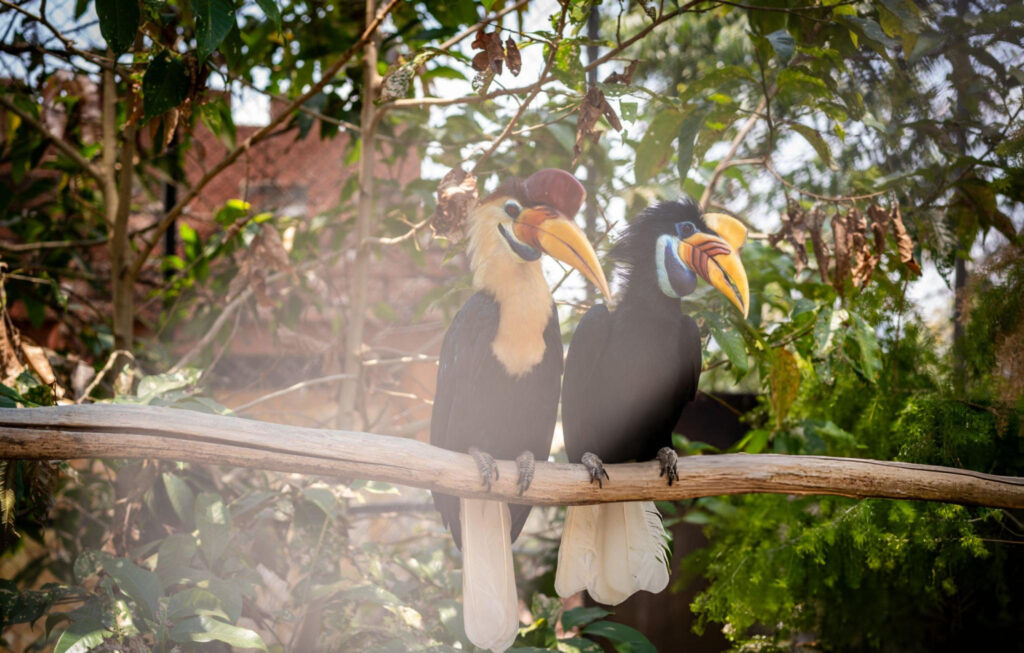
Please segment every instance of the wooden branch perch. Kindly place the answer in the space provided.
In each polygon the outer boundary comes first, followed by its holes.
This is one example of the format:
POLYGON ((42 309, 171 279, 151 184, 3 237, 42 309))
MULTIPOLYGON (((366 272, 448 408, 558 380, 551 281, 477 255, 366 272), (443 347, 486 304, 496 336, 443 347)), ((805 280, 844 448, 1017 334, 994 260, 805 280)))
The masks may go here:
POLYGON ((28 409, 0 409, 0 458, 59 459, 99 457, 155 458, 329 476, 380 480, 460 495, 542 505, 568 505, 630 500, 668 500, 741 493, 823 494, 939 501, 1024 509, 1024 478, 996 476, 962 469, 875 460, 765 454, 701 455, 679 459, 680 481, 670 487, 658 475, 657 462, 608 465, 609 478, 602 489, 588 484, 586 468, 577 464, 538 463, 533 483, 524 496, 517 495, 515 462, 499 461, 500 479, 485 493, 472 458, 410 439, 356 432, 313 429, 151 406, 91 405, 28 409))

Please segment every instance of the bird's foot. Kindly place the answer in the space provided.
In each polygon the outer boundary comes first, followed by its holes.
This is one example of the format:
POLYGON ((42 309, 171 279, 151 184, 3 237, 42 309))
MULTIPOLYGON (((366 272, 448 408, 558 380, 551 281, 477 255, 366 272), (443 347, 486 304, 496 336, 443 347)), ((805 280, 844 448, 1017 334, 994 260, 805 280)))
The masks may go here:
POLYGON ((517 484, 519 489, 518 493, 521 497, 529 487, 533 479, 535 470, 535 458, 533 453, 529 451, 525 451, 515 458, 518 470, 518 479, 517 484))
POLYGON ((668 485, 671 486, 673 482, 679 480, 677 468, 678 454, 670 447, 662 447, 657 454, 657 459, 660 464, 660 472, 659 476, 667 476, 668 485))
POLYGON ((488 493, 491 489, 492 482, 497 481, 499 477, 499 473, 497 465, 493 457, 489 454, 480 450, 475 447, 470 447, 468 452, 473 458, 477 465, 479 473, 481 477, 483 485, 485 485, 488 493))
POLYGON ((611 479, 605 469, 601 460, 596 454, 589 452, 585 452, 581 458, 581 462, 587 469, 590 476, 590 484, 596 481, 601 489, 603 487, 602 480, 602 476, 606 479, 611 479))

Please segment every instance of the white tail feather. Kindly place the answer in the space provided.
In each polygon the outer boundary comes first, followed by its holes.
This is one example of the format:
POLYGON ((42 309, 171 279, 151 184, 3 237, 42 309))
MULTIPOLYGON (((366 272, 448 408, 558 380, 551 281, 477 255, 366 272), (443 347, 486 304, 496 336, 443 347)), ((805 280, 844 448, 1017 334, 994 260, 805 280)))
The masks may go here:
POLYGON ((463 604, 465 631, 469 640, 478 647, 495 651, 504 651, 512 645, 518 632, 519 625, 518 608, 510 536, 510 515, 508 505, 500 502, 474 499, 461 499, 460 519, 461 523, 463 562, 463 604))
POLYGON ((669 578, 667 536, 656 507, 652 502, 628 502, 569 508, 560 548, 555 587, 560 596, 566 597, 586 588, 594 600, 606 605, 617 605, 639 590, 658 593, 667 586, 669 578))
POLYGON ((555 590, 560 597, 569 597, 592 585, 597 554, 596 541, 596 531, 599 514, 600 505, 587 505, 585 506, 571 506, 567 509, 559 551, 555 582, 555 590))

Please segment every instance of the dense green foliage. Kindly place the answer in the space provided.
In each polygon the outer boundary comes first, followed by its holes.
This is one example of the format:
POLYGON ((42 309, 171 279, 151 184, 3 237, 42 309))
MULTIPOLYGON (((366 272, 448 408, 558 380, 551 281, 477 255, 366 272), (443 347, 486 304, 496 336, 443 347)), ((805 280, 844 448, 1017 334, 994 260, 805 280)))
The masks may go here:
MULTIPOLYGON (((451 167, 473 168, 482 192, 502 177, 550 166, 578 171, 597 207, 591 229, 606 235, 653 201, 686 193, 744 216, 756 233, 743 252, 754 302, 747 321, 706 287, 684 302, 706 336, 704 389, 744 388, 764 396, 735 451, 871 457, 1024 476, 1024 259, 1019 232, 1024 191, 1024 15, 1020 3, 985 0, 932 3, 916 0, 597 3, 573 0, 549 17, 532 5, 500 19, 501 29, 533 67, 492 77, 472 65, 472 35, 450 52, 443 44, 509 2, 398 2, 379 33, 384 94, 369 98, 358 49, 334 77, 276 126, 275 139, 349 139, 342 164, 354 167, 370 152, 389 173, 410 152, 422 163, 422 179, 386 173, 375 180, 370 267, 380 270, 400 259, 430 282, 414 297, 370 296, 366 309, 381 326, 410 326, 447 317, 470 292, 458 233, 432 241, 425 233, 439 179, 451 167), (960 294, 958 318, 932 316, 910 299, 922 263, 960 294), (587 17, 600 3, 599 52, 614 54, 597 80, 602 106, 588 112, 587 17), (495 136, 515 117, 531 86, 550 61, 549 79, 494 152, 495 136), (368 142, 360 118, 372 100, 380 129, 368 142), (888 225, 870 228, 880 214, 901 217, 909 236, 888 225), (840 234, 861 221, 860 240, 840 234)), ((206 127, 229 149, 241 141, 222 87, 250 86, 282 102, 296 99, 355 44, 367 19, 363 2, 195 0, 79 0, 63 14, 42 4, 52 26, 12 12, 0 48, 12 78, 5 79, 0 204, 3 255, 0 407, 46 406, 71 399, 129 402, 229 414, 213 397, 218 366, 241 320, 319 352, 294 364, 294 379, 317 378, 343 362, 342 330, 363 316, 352 305, 358 274, 328 275, 354 257, 360 195, 357 175, 349 174, 328 211, 298 216, 233 199, 202 234, 183 220, 174 225, 180 249, 159 257, 161 204, 168 179, 184 194, 184 158, 203 155, 193 134, 206 127), (42 366, 19 348, 17 333, 59 323, 64 344, 42 366), (116 315, 125 313, 141 335, 130 346, 133 361, 83 390, 74 380, 82 367, 98 371, 133 334, 116 315), (179 372, 171 335, 189 343, 212 330, 215 337, 179 372), (111 260, 126 260, 134 305, 110 305, 120 291, 111 260), (331 326, 328 343, 301 332, 311 315, 331 326), (109 104, 99 92, 110 53, 118 53, 109 104), (108 211, 120 186, 137 193, 114 217, 108 211), (77 53, 51 30, 75 34, 77 53), (117 133, 102 135, 103 117, 117 133)), ((4 526, 0 614, 4 641, 39 650, 224 650, 223 645, 270 650, 462 650, 459 555, 426 504, 381 519, 367 500, 399 492, 389 485, 348 479, 316 479, 177 463, 98 460, 81 464, 0 461, 0 515, 4 526)), ((900 501, 762 495, 703 499, 664 507, 680 519, 704 525, 711 542, 676 571, 679 586, 702 574, 711 582, 692 605, 703 629, 721 628, 739 650, 939 650, 1024 641, 1024 515, 1013 511, 900 501)), ((602 638, 620 651, 650 651, 650 642, 597 607, 563 610, 550 581, 561 516, 552 508, 516 546, 521 595, 534 621, 522 628, 517 648, 596 652, 602 638)), ((579 288, 557 294, 566 340, 581 312, 579 288)), ((388 431, 404 424, 374 421, 363 405, 364 428, 388 431)), ((710 453, 683 433, 676 441, 682 451, 710 453)))

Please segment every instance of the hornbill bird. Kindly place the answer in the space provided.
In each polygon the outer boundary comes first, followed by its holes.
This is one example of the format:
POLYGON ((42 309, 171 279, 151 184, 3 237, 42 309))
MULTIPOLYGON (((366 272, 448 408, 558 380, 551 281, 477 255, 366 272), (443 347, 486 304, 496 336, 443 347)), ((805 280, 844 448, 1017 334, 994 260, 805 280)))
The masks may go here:
MULTIPOLYGON (((678 479, 671 435, 684 406, 695 397, 702 366, 701 340, 696 322, 681 310, 680 299, 694 291, 699 276, 720 291, 746 316, 749 297, 747 277, 738 252, 746 239, 746 227, 730 215, 701 212, 694 202, 664 202, 648 208, 632 222, 610 256, 625 265, 625 284, 614 311, 600 305, 592 307, 581 320, 569 345, 562 391, 562 421, 568 460, 582 462, 588 469, 592 483, 609 477, 601 464, 657 458, 669 484, 678 479)), ((566 598, 584 589, 599 603, 617 605, 638 590, 661 592, 669 581, 667 539, 658 511, 652 502, 626 502, 568 508, 558 558, 555 587, 559 595, 566 598)))
MULTIPOLYGON (((543 169, 524 180, 508 179, 474 208, 468 216, 469 253, 475 293, 458 312, 443 339, 431 423, 431 444, 473 455, 486 488, 499 476, 493 457, 517 459, 519 493, 525 492, 532 479, 535 457, 545 461, 550 450, 560 393, 563 353, 557 314, 539 259, 544 252, 574 267, 608 296, 607 282, 594 250, 573 220, 586 194, 578 179, 563 170, 543 169)), ((512 645, 518 630, 519 618, 511 549, 530 511, 530 506, 475 499, 464 499, 434 492, 434 502, 463 556, 463 598, 465 631, 470 641, 484 649, 503 650, 512 645)))

